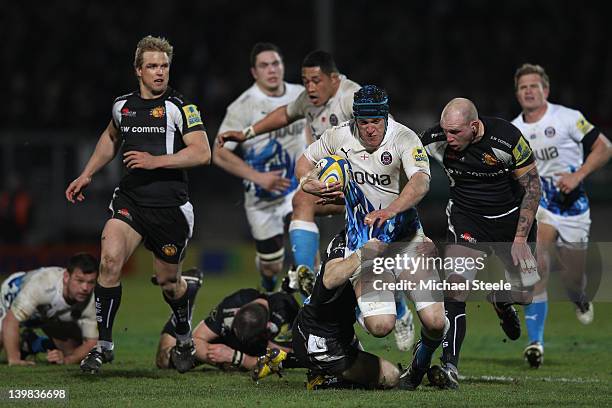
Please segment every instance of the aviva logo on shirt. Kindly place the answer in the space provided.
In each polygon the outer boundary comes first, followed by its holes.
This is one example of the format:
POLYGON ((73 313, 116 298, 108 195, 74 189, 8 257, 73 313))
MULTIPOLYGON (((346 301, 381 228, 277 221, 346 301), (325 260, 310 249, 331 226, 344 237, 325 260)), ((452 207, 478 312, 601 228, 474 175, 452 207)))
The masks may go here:
POLYGON ((200 114, 196 106, 192 104, 184 106, 182 108, 185 114, 187 121, 187 127, 189 128, 198 125, 203 125, 200 114))

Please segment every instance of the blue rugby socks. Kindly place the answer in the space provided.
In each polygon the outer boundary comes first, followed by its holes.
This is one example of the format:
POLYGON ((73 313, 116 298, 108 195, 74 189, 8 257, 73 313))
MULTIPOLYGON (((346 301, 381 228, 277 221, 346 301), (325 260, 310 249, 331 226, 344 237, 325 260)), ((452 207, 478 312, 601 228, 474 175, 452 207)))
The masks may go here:
POLYGON ((315 259, 318 252, 319 242, 319 231, 317 225, 313 222, 299 220, 295 220, 290 223, 289 230, 290 239, 294 258, 294 264, 298 265, 302 264, 307 266, 314 270, 315 259))

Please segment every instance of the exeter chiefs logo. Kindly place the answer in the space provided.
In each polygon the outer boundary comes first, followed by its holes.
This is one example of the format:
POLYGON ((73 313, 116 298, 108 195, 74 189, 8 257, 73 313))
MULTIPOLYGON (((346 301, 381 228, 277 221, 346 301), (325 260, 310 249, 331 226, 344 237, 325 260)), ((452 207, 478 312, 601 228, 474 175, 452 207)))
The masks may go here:
POLYGON ((166 256, 171 257, 177 254, 177 248, 175 245, 171 244, 167 244, 162 247, 162 251, 166 256))
POLYGON ((329 120, 331 125, 333 126, 337 126, 339 122, 338 117, 334 114, 332 113, 330 116, 329 120))
POLYGON ((162 118, 165 114, 165 109, 163 106, 159 106, 154 108, 150 110, 150 115, 156 118, 162 118))
POLYGON ((383 152, 381 156, 381 160, 382 164, 386 165, 390 165, 392 162, 392 156, 390 152, 386 151, 384 152, 383 152))
POLYGON ((489 153, 484 153, 482 158, 482 162, 490 166, 494 166, 498 164, 499 162, 497 158, 491 154, 489 153))

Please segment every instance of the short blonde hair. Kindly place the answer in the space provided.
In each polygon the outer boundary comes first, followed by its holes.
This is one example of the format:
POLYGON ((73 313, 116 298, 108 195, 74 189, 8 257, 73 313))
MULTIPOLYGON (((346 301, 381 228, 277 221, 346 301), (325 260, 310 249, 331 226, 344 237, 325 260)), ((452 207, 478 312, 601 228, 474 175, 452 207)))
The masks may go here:
POLYGON ((166 53, 168 57, 170 64, 172 60, 173 50, 173 46, 165 38, 161 37, 155 37, 148 35, 140 40, 137 45, 134 60, 134 68, 140 68, 143 62, 143 56, 144 52, 149 51, 157 51, 166 53))
POLYGON ((550 85, 549 78, 543 67, 536 64, 532 64, 526 63, 519 67, 516 71, 514 77, 515 89, 518 89, 518 82, 521 76, 531 74, 537 74, 540 76, 543 88, 549 88, 550 85))

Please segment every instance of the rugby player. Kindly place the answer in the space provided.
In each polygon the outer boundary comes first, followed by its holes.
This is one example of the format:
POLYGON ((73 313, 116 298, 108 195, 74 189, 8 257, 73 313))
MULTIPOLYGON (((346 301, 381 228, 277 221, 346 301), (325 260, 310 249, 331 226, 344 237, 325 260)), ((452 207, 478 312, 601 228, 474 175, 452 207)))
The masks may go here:
POLYGON ((176 318, 177 347, 173 350, 172 359, 179 373, 192 368, 195 350, 192 339, 188 300, 187 285, 180 272, 187 243, 192 234, 194 222, 193 208, 188 197, 186 168, 209 164, 211 157, 210 148, 199 110, 168 85, 173 48, 168 41, 162 38, 147 36, 137 44, 133 67, 139 83, 139 90, 117 98, 112 106, 112 119, 100 137, 95 150, 79 177, 70 183, 65 193, 67 200, 73 203, 85 200, 84 192, 95 174, 112 160, 120 150, 123 162, 124 174, 110 204, 111 217, 106 223, 102 233, 100 274, 94 291, 99 335, 98 343, 81 362, 81 369, 85 372, 97 373, 103 364, 114 359, 112 331, 114 319, 120 304, 122 292, 120 280, 122 268, 141 242, 153 253, 153 266, 165 300, 171 308, 176 318))
POLYGON ((94 302, 92 294, 98 273, 98 261, 91 255, 84 253, 77 253, 71 257, 66 267, 45 267, 26 272, 17 272, 9 276, 3 283, 0 289, 0 348, 4 345, 9 365, 33 365, 34 361, 26 360, 22 354, 35 354, 39 352, 47 352, 47 362, 58 364, 74 364, 80 362, 96 343, 98 335, 95 318, 94 302), (34 329, 41 329, 48 337, 35 335, 34 329), (20 327, 26 329, 20 334, 20 327))
POLYGON ((579 111, 548 102, 550 90, 549 76, 540 65, 524 64, 515 71, 515 95, 523 111, 512 122, 527 138, 534 152, 542 190, 536 217, 538 224, 537 243, 541 252, 538 258, 542 280, 535 285, 533 302, 525 308, 525 319, 529 340, 524 355, 530 366, 536 368, 542 364, 544 349, 544 327, 548 308, 546 287, 552 261, 559 259, 562 265, 560 272, 570 299, 576 306, 576 316, 581 323, 590 324, 594 317, 594 309, 585 292, 587 282, 586 269, 586 256, 590 225, 589 201, 584 190, 584 179, 609 161, 612 150, 610 142, 600 130, 587 121, 579 111))

